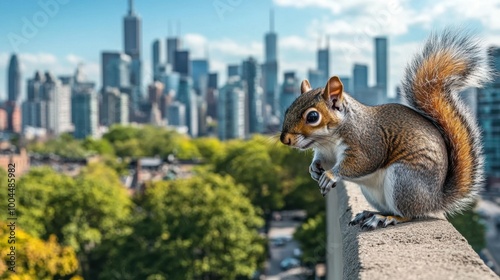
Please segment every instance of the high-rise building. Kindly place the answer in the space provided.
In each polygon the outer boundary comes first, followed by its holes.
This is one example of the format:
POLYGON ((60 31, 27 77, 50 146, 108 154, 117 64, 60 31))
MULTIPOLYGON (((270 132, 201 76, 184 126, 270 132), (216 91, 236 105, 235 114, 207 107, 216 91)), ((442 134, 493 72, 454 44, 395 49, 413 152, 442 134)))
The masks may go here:
POLYGON ((60 80, 54 77, 51 73, 47 72, 43 75, 36 71, 35 78, 28 80, 27 99, 23 105, 23 127, 29 126, 46 129, 49 134, 58 135, 72 130, 71 117, 71 86, 62 84, 60 80))
POLYGON ((129 10, 123 21, 124 27, 123 31, 124 39, 124 52, 131 57, 130 78, 130 82, 132 86, 135 86, 140 95, 142 75, 141 46, 141 21, 140 17, 136 14, 133 8, 133 0, 129 0, 129 10))
MULTIPOLYGON (((339 77, 343 85, 343 91, 349 94, 352 94, 352 82, 350 77, 344 76, 343 77, 339 77)), ((326 80, 325 83, 326 85, 326 80)))
POLYGON ((248 105, 248 113, 249 133, 262 133, 264 128, 263 125, 263 91, 259 84, 260 84, 260 68, 258 63, 254 58, 250 57, 250 58, 242 62, 242 81, 244 81, 246 86, 248 105))
POLYGON ((100 112, 100 123, 105 126, 110 126, 114 124, 118 124, 125 125, 129 123, 129 97, 126 93, 122 93, 118 88, 108 87, 103 89, 102 104, 100 112))
POLYGON ((185 76, 181 76, 179 84, 179 88, 177 92, 177 101, 178 101, 185 105, 186 109, 186 122, 188 129, 188 133, 193 137, 198 137, 198 124, 197 97, 195 93, 194 94, 193 83, 191 77, 185 76))
POLYGON ((12 54, 10 58, 9 66, 8 71, 8 101, 14 102, 18 102, 20 97, 21 91, 21 74, 19 62, 18 57, 16 54, 12 54))
POLYGON ((354 93, 357 97, 358 91, 362 91, 367 89, 368 87, 368 66, 363 64, 355 64, 353 70, 353 87, 354 93))
POLYGON ((375 57, 376 79, 376 87, 382 90, 382 94, 387 97, 388 79, 388 61, 387 42, 387 38, 383 37, 376 37, 375 40, 375 57))
POLYGON ((179 50, 175 52, 174 63, 173 71, 178 73, 182 76, 190 76, 191 74, 189 52, 188 50, 179 50))
POLYGON ((246 98, 245 93, 239 76, 231 76, 226 83, 219 91, 218 104, 218 139, 224 140, 238 138, 245 138, 246 134, 246 105, 245 107, 246 98))
POLYGON ((167 47, 166 49, 167 53, 167 62, 170 66, 171 64, 172 69, 175 69, 175 54, 181 47, 180 39, 175 37, 171 37, 173 38, 168 38, 166 39, 167 47))
POLYGON ((207 116, 212 118, 213 120, 217 119, 217 109, 218 87, 218 74, 216 73, 210 73, 209 76, 208 83, 207 94, 205 99, 207 104, 207 116))
POLYGON ((8 98, 4 105, 4 109, 6 114, 6 126, 5 130, 12 132, 19 133, 21 129, 21 111, 19 105, 19 100, 21 92, 21 75, 20 66, 17 54, 11 54, 8 70, 8 86, 7 90, 8 94, 8 98))
POLYGON ((154 81, 158 81, 159 77, 160 67, 162 61, 161 56, 162 51, 161 50, 161 41, 157 39, 153 42, 152 47, 152 73, 154 81))
POLYGON ((64 84, 70 85, 72 89, 71 98, 71 120, 74 126, 73 136, 78 139, 83 139, 87 137, 97 137, 99 119, 98 108, 98 96, 95 90, 95 83, 93 82, 87 81, 82 69, 81 65, 79 65, 76 70, 74 76, 60 77, 64 84))
POLYGON ((329 55, 329 39, 327 36, 326 48, 322 49, 318 49, 317 54, 317 64, 318 70, 321 72, 323 79, 325 85, 328 80, 330 74, 329 69, 330 60, 329 55))
POLYGON ((281 91, 280 102, 281 111, 282 111, 281 115, 281 119, 283 120, 285 111, 293 102, 300 94, 300 84, 298 79, 295 75, 295 72, 284 72, 284 80, 281 91))
POLYGON ((124 88, 130 86, 130 77, 131 59, 129 55, 123 53, 117 52, 103 52, 101 56, 102 58, 101 63, 102 71, 101 69, 102 80, 102 84, 103 88, 108 87, 124 88))
POLYGON ((324 76, 322 71, 314 69, 309 69, 308 72, 308 80, 310 83, 310 84, 313 89, 315 88, 324 87, 326 84, 327 80, 324 79, 324 76))
POLYGON ((124 52, 128 55, 133 59, 140 59, 141 53, 141 20, 139 16, 135 12, 133 8, 133 0, 129 0, 129 9, 127 14, 124 18, 124 27, 123 31, 124 39, 124 52))
POLYGON ((277 37, 277 33, 274 32, 274 14, 271 10, 270 17, 270 30, 265 36, 265 61, 263 67, 264 94, 264 98, 265 106, 269 108, 268 110, 266 107, 265 111, 269 111, 273 115, 278 116, 279 112, 278 97, 278 82, 277 37))
POLYGON ((176 101, 167 106, 167 115, 168 125, 171 126, 181 127, 186 126, 186 107, 183 103, 176 101))
POLYGON ((75 85, 72 92, 72 96, 71 100, 72 106, 72 113, 73 117, 72 119, 74 127, 74 137, 78 139, 83 139, 87 137, 96 137, 98 129, 98 99, 96 91, 92 88, 84 87, 81 88, 75 85))
POLYGON ((196 92, 199 96, 203 96, 205 95, 208 84, 209 66, 208 60, 206 59, 197 59, 191 61, 191 69, 193 81, 193 85, 196 92))
MULTIPOLYGON (((477 115, 479 123, 482 129, 485 160, 485 171, 488 179, 497 181, 500 180, 500 150, 498 144, 500 140, 500 76, 497 75, 492 82, 479 91, 477 103, 477 115)), ((495 73, 500 73, 500 47, 490 47, 488 51, 489 55, 490 63, 495 73)))
POLYGON ((228 79, 232 77, 236 76, 240 77, 240 65, 228 65, 227 67, 228 79))

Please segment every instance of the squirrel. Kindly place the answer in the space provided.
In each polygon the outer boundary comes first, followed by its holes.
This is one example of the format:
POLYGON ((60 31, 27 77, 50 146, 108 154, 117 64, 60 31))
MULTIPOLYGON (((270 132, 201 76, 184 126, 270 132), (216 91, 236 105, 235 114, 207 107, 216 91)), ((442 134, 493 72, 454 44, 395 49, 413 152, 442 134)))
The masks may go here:
POLYGON ((376 106, 365 106, 343 91, 343 84, 337 76, 330 77, 324 88, 312 89, 307 79, 301 82, 301 94, 286 110, 280 137, 282 143, 302 150, 313 149, 314 155, 309 171, 313 179, 319 183, 320 190, 324 197, 340 180, 357 183, 366 199, 379 212, 365 211, 356 215, 349 225, 360 225, 362 229, 372 229, 405 222, 434 213, 453 214, 464 210, 475 198, 483 183, 483 157, 480 130, 473 116, 459 99, 458 92, 466 87, 480 87, 491 79, 491 71, 477 39, 461 32, 448 29, 440 33, 433 33, 426 42, 421 52, 414 57, 405 70, 402 83, 402 92, 408 106, 397 104, 387 104, 376 106))

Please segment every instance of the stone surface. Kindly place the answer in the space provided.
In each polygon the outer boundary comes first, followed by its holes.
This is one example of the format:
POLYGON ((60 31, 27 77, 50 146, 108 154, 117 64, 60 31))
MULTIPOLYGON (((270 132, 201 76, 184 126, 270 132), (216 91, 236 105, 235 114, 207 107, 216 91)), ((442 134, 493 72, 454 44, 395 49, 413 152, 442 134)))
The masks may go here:
POLYGON ((467 242, 444 217, 436 217, 417 220, 385 228, 381 228, 371 231, 361 231, 359 226, 349 226, 348 222, 352 219, 353 215, 364 210, 373 210, 366 201, 358 186, 348 183, 338 185, 339 206, 341 215, 339 219, 342 235, 344 269, 343 274, 345 279, 469 279, 500 279, 483 262, 467 242))

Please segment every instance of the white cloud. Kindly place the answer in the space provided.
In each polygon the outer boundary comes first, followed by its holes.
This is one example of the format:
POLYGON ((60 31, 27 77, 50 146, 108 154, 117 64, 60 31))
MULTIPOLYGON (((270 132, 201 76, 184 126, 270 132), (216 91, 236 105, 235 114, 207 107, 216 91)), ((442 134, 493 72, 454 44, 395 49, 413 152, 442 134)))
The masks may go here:
POLYGON ((208 45, 208 43, 207 39, 203 36, 199 34, 187 33, 189 34, 184 35, 183 38, 183 43, 188 50, 189 48, 191 58, 200 58, 205 57, 206 49, 208 45))
POLYGON ((69 62, 71 64, 75 65, 75 66, 84 61, 84 59, 74 54, 68 54, 65 58, 67 62, 69 62))
POLYGON ((22 53, 19 55, 19 59, 21 63, 21 64, 32 65, 42 65, 46 66, 55 65, 59 62, 56 56, 52 54, 48 53, 22 53))
POLYGON ((302 8, 313 7, 329 9, 331 11, 335 14, 341 11, 341 5, 340 5, 333 1, 329 0, 303 0, 299 1, 293 0, 274 0, 274 4, 278 6, 282 6, 298 8, 302 8))

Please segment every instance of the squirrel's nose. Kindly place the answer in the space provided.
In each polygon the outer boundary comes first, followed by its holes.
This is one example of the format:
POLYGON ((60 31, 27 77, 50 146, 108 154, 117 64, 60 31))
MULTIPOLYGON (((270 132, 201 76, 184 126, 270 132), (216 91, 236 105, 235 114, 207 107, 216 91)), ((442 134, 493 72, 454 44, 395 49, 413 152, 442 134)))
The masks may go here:
POLYGON ((281 142, 286 145, 291 145, 292 142, 291 135, 287 133, 282 133, 280 137, 281 142))

